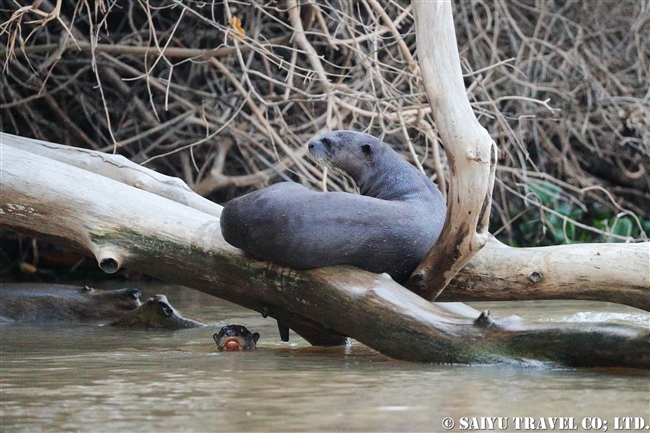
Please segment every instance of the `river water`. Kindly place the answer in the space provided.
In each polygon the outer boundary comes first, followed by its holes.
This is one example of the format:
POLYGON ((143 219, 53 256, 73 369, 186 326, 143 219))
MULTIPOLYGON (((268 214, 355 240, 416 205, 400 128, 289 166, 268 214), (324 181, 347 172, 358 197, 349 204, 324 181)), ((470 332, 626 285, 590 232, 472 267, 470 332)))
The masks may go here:
MULTIPOLYGON (((410 363, 392 360, 360 344, 334 348, 313 348, 292 332, 290 343, 280 342, 275 321, 207 295, 177 286, 150 282, 134 284, 147 296, 163 293, 183 315, 214 324, 214 328, 174 331, 114 329, 93 323, 60 325, 7 324, 0 327, 0 432, 71 431, 172 431, 443 431, 443 418, 452 417, 455 432, 466 426, 481 427, 482 417, 501 417, 494 428, 507 425, 509 431, 527 431, 526 427, 549 427, 557 416, 555 430, 575 425, 578 432, 593 426, 596 431, 614 430, 618 426, 650 424, 650 372, 620 369, 596 370, 561 369, 535 365, 526 368, 509 366, 454 366, 410 363), (262 334, 256 352, 218 352, 211 336, 224 324, 240 324, 262 334)), ((495 318, 516 314, 530 321, 612 321, 650 327, 650 315, 639 310, 607 303, 563 302, 472 303, 479 310, 490 308, 495 318)), ((103 281, 95 288, 118 288, 121 284, 103 281)))

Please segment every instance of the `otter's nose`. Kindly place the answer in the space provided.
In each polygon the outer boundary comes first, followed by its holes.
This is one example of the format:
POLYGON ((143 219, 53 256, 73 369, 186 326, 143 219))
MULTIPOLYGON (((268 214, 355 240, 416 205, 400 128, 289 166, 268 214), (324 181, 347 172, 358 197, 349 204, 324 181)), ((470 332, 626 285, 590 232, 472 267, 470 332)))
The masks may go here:
POLYGON ((308 143, 308 150, 311 151, 314 149, 315 145, 315 141, 312 141, 308 143))

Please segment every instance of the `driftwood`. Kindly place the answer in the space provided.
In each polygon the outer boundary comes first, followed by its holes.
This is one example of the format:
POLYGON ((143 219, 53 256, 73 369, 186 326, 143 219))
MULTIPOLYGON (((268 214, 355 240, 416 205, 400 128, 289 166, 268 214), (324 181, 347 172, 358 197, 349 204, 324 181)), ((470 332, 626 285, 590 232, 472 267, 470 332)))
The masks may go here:
POLYGON ((221 207, 195 193, 180 179, 160 174, 152 170, 148 170, 120 155, 114 155, 78 148, 7 134, 0 132, 0 143, 24 150, 74 166, 114 180, 136 188, 144 190, 215 216, 219 217, 221 213, 221 207))
POLYGON ((489 234, 488 227, 496 162, 496 145, 475 117, 466 94, 462 77, 450 1, 435 2, 413 1, 421 73, 433 115, 448 158, 451 175, 448 196, 448 210, 444 228, 437 242, 406 284, 411 290, 430 300, 510 300, 535 299, 574 299, 607 300, 650 310, 650 244, 622 245, 598 244, 514 249, 500 243, 489 234), (452 279, 470 261, 449 289, 445 289, 452 279), (482 250, 487 243, 487 251, 482 250))
POLYGON ((486 314, 476 319, 450 312, 408 291, 384 275, 376 275, 347 266, 323 268, 310 271, 296 271, 253 260, 224 242, 215 216, 76 167, 4 144, 4 134, 0 141, 2 188, 0 200, 0 225, 67 246, 96 258, 104 270, 113 271, 124 266, 223 298, 289 323, 296 317, 314 337, 321 331, 326 337, 347 335, 391 357, 414 361, 475 363, 515 361, 532 358, 579 366, 622 366, 650 368, 650 333, 647 329, 610 325, 597 326, 573 324, 529 325, 516 321, 493 323, 486 314))
MULTIPOLYGON (((487 243, 453 279, 437 300, 447 304, 451 302, 536 300, 556 300, 561 299, 588 300, 619 303, 650 311, 650 243, 625 244, 617 243, 595 243, 532 248, 512 248, 489 236, 487 243)), ((13 135, 0 132, 0 143, 75 166, 180 203, 217 217, 221 214, 222 207, 195 194, 179 179, 162 175, 133 163, 118 155, 110 155, 13 135)))
MULTIPOLYGON (((10 146, 0 143, 2 190, 0 201, 0 224, 94 256, 102 269, 110 273, 125 266, 235 302, 280 320, 315 344, 339 344, 348 335, 390 356, 407 360, 469 363, 514 361, 530 358, 584 366, 624 366, 650 368, 650 330, 624 326, 599 326, 572 324, 533 326, 514 320, 494 323, 487 314, 456 314, 431 303, 393 282, 389 277, 342 266, 300 272, 251 259, 224 242, 220 232, 217 207, 193 195, 185 186, 123 161, 87 153, 76 162, 58 156, 71 151, 48 146, 48 153, 10 146), (128 186, 147 187, 147 192, 128 186)), ((472 116, 462 86, 449 3, 417 2, 414 7, 418 23, 418 38, 425 85, 450 161, 452 179, 448 219, 440 242, 413 276, 410 286, 429 299, 434 298, 489 239, 487 228, 494 171, 494 144, 472 116), (442 30, 435 41, 427 41, 423 26, 442 30), (460 129, 458 125, 467 123, 470 129, 460 129), (443 77, 429 75, 438 71, 443 77)), ((520 285, 523 271, 535 288, 553 289, 594 274, 603 275, 593 253, 583 266, 588 271, 556 276, 549 262, 511 266, 513 280, 520 285)), ((605 247, 631 257, 631 271, 637 275, 645 270, 637 246, 605 247)), ((647 277, 624 279, 625 288, 632 285, 635 296, 621 297, 633 304, 647 289, 647 277)), ((489 269, 491 256, 483 249, 475 258, 485 257, 484 262, 489 269)), ((480 267, 467 266, 477 275, 482 275, 480 267)), ((605 285, 611 275, 596 281, 605 285)))
POLYGON ((438 240, 427 256, 414 272, 407 284, 409 288, 427 299, 433 300, 440 294, 455 275, 485 244, 489 236, 488 228, 496 164, 496 146, 488 133, 479 123, 473 112, 466 94, 462 75, 450 2, 435 2, 413 1, 421 74, 434 119, 448 158, 449 169, 451 174, 447 202, 448 207, 446 221, 438 240))
POLYGON ((563 299, 604 301, 623 304, 650 311, 650 243, 625 244, 617 243, 578 244, 530 248, 512 248, 501 243, 494 238, 490 238, 485 246, 457 275, 437 299, 439 301, 473 301, 540 300, 563 299))

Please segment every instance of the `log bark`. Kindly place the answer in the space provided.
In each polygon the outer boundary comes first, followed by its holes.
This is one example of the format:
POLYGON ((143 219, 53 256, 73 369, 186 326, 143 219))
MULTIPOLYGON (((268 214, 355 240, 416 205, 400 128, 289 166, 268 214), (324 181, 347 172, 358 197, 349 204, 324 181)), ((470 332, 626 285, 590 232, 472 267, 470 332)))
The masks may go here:
POLYGON ((440 294, 455 275, 485 244, 489 236, 488 227, 496 163, 496 146, 486 130, 478 122, 467 98, 461 70, 450 1, 422 1, 414 0, 413 5, 417 37, 418 56, 422 78, 439 134, 447 155, 451 175, 447 200, 448 207, 446 221, 438 240, 425 259, 416 269, 407 283, 407 287, 427 299, 433 300, 440 294))
MULTIPOLYGON (((114 155, 17 136, 0 132, 0 145, 6 145, 55 160, 105 177, 135 188, 140 189, 216 217, 220 216, 222 207, 194 193, 182 180, 157 173, 132 162, 120 155, 114 155)), ((304 317, 279 310, 276 315, 311 344, 325 346, 346 344, 347 336, 325 330, 318 324, 304 317)), ((68 239, 50 239, 52 243, 63 245, 88 256, 88 250, 80 249, 75 245, 69 243, 68 239)), ((109 273, 114 272, 120 267, 108 260, 99 264, 104 271, 109 273)), ((31 235, 42 238, 38 233, 31 235)))
POLYGON ((494 323, 485 314, 476 320, 447 311, 406 290, 386 276, 373 274, 347 266, 328 267, 309 271, 297 271, 254 260, 228 244, 222 238, 217 217, 76 167, 0 143, 0 173, 2 184, 0 199, 0 224, 95 256, 103 269, 110 271, 126 266, 165 280, 194 288, 269 315, 286 323, 293 316, 305 318, 315 330, 319 329, 328 334, 348 335, 391 357, 414 361, 468 363, 517 362, 530 358, 579 366, 621 366, 650 368, 650 331, 636 327, 607 325, 599 326, 573 324, 534 326, 519 322, 494 323))

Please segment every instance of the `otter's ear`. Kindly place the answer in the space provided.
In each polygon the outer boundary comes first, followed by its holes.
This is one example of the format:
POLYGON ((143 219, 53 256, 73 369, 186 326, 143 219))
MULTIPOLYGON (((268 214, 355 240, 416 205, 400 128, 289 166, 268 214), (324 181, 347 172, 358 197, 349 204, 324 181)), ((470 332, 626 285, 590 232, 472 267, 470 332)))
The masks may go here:
POLYGON ((361 147, 362 152, 367 156, 371 156, 372 154, 372 147, 368 144, 363 144, 361 147))

